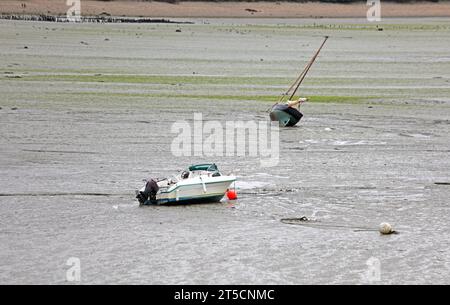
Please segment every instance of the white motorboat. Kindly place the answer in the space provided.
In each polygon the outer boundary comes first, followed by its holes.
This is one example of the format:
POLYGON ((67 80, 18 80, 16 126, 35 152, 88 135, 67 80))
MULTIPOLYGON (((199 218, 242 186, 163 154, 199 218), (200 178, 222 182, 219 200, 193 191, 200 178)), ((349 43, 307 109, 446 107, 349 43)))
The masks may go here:
POLYGON ((136 192, 136 197, 140 203, 145 205, 152 204, 162 204, 173 203, 177 204, 211 202, 219 202, 224 196, 232 184, 237 178, 233 176, 225 176, 221 174, 215 164, 200 164, 191 166, 179 175, 173 178, 155 179, 149 179, 144 187, 136 192))

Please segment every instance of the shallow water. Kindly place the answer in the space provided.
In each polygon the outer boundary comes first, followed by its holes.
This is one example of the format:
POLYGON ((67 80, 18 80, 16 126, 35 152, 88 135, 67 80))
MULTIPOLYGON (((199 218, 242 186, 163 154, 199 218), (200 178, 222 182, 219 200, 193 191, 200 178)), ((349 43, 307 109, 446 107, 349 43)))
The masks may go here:
MULTIPOLYGON (((377 31, 348 29, 330 30, 295 27, 308 21, 257 20, 253 26, 246 20, 221 20, 182 26, 182 33, 175 32, 179 25, 81 25, 0 21, 0 92, 0 147, 0 283, 66 283, 67 259, 77 256, 81 262, 81 283, 212 284, 327 284, 393 283, 444 284, 450 283, 449 207, 450 187, 435 182, 450 182, 450 98, 449 22, 441 19, 404 19, 385 22, 389 24, 441 26, 433 29, 408 29, 377 31), (304 66, 325 33, 332 36, 302 90, 302 95, 371 97, 354 103, 308 103, 302 106, 304 117, 298 127, 280 130, 281 152, 279 166, 260 168, 259 159, 250 157, 184 158, 171 156, 170 146, 175 135, 169 132, 174 120, 193 121, 193 112, 200 112, 209 120, 266 120, 270 101, 258 101, 257 95, 277 95, 287 88, 283 78, 291 79, 304 66), (237 174, 238 202, 203 205, 139 207, 132 194, 147 176, 168 176, 190 164, 214 160, 223 172, 237 174), (124 78, 117 82, 88 80, 26 79, 30 76, 79 75, 96 73, 117 75, 124 78), (125 76, 135 74, 181 77, 173 84, 163 82, 137 83, 125 76), (283 224, 280 219, 302 216, 317 220, 317 226, 283 224), (242 75, 252 77, 281 77, 276 84, 241 82, 235 80, 242 75), (365 277, 371 257, 381 263, 380 278, 373 281, 365 277), (182 79, 185 75, 230 76, 214 83, 182 79), (376 230, 382 221, 390 222, 400 234, 382 237, 376 230)), ((339 25, 343 20, 324 20, 339 25)), ((346 24, 362 22, 348 19, 346 24)))

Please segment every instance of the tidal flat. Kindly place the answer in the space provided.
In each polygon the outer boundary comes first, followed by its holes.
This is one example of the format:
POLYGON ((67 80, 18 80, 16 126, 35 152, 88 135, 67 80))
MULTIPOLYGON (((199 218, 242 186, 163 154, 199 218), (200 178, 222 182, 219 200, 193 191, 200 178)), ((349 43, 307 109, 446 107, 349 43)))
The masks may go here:
POLYGON ((376 25, 357 19, 188 19, 195 24, 70 24, 0 20, 0 263, 0 284, 66 284, 67 259, 75 257, 81 260, 81 284, 450 284, 450 246, 448 228, 450 215, 450 113, 450 20, 443 18, 415 18, 385 19, 376 25), (281 129, 279 165, 261 168, 259 158, 245 156, 223 157, 175 157, 169 149, 176 134, 170 132, 173 123, 182 119, 191 123, 197 112, 206 120, 268 121, 267 110, 305 67, 326 34, 330 37, 298 93, 311 99, 301 107, 304 116, 297 127, 281 129), (149 177, 170 176, 190 164, 214 161, 223 172, 237 175, 238 201, 204 205, 139 207, 133 192, 149 177), (316 226, 284 224, 280 219, 305 216, 316 221, 316 226), (383 236, 376 231, 381 222, 390 222, 400 234, 383 236), (380 263, 379 278, 369 277, 373 260, 380 263))

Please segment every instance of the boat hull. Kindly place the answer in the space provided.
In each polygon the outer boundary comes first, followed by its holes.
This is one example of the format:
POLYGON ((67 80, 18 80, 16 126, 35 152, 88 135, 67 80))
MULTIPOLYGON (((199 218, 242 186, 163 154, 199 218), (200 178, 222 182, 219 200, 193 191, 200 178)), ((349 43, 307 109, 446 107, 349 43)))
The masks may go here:
POLYGON ((156 196, 156 200, 154 201, 147 200, 143 205, 155 204, 159 205, 164 204, 179 204, 202 203, 207 203, 218 202, 222 199, 232 183, 235 181, 234 176, 233 178, 221 179, 216 179, 212 178, 206 179, 199 179, 199 181, 187 183, 186 184, 180 183, 175 186, 170 188, 167 190, 161 190, 156 196))
POLYGON ((290 127, 294 126, 299 122, 303 115, 296 109, 287 105, 283 104, 278 104, 273 107, 270 113, 270 117, 272 121, 278 121, 281 127, 290 127))
POLYGON ((213 203, 220 202, 224 196, 226 194, 220 194, 222 195, 213 196, 215 195, 202 197, 186 198, 181 198, 178 200, 172 198, 170 199, 157 199, 156 202, 152 202, 148 200, 142 205, 177 205, 192 204, 213 203))

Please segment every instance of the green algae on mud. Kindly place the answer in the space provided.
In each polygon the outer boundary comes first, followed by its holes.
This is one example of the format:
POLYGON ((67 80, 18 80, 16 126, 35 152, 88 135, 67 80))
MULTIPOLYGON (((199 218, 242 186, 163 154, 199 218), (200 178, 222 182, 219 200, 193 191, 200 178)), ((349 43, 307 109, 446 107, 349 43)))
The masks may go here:
POLYGON ((212 76, 202 76, 198 75, 188 76, 152 75, 73 75, 65 74, 67 75, 43 75, 23 76, 20 80, 29 81, 48 81, 52 82, 57 81, 82 82, 93 82, 116 83, 138 83, 169 84, 175 84, 179 83, 188 84, 243 84, 259 84, 263 85, 276 83, 275 84, 285 83, 288 79, 279 78, 261 77, 242 77, 212 76))
MULTIPOLYGON (((42 72, 46 74, 38 74, 4 75, 4 79, 13 80, 52 82, 58 81, 77 82, 94 83, 98 82, 102 83, 145 84, 160 84, 171 85, 175 84, 220 85, 278 85, 282 86, 291 83, 293 78, 281 77, 268 77, 256 76, 252 77, 238 76, 217 76, 195 75, 156 75, 106 74, 83 72, 77 73, 55 74, 42 72)), ((370 83, 372 86, 379 85, 393 84, 400 85, 424 85, 424 83, 435 83, 437 80, 423 78, 411 77, 395 78, 391 77, 387 78, 361 77, 311 77, 304 80, 304 84, 313 85, 366 85, 370 83)), ((444 84, 448 80, 444 79, 440 82, 444 84)))
MULTIPOLYGON (((80 92, 76 94, 93 96, 114 97, 133 97, 175 99, 190 99, 208 101, 208 100, 221 101, 239 101, 274 102, 279 100, 280 96, 272 95, 218 95, 212 94, 208 95, 200 94, 196 95, 192 94, 159 94, 129 93, 94 93, 80 92)), ((353 104, 366 103, 377 98, 375 97, 366 97, 344 96, 308 96, 308 102, 317 103, 336 103, 353 104)), ((293 97, 294 100, 299 97, 293 97)))

